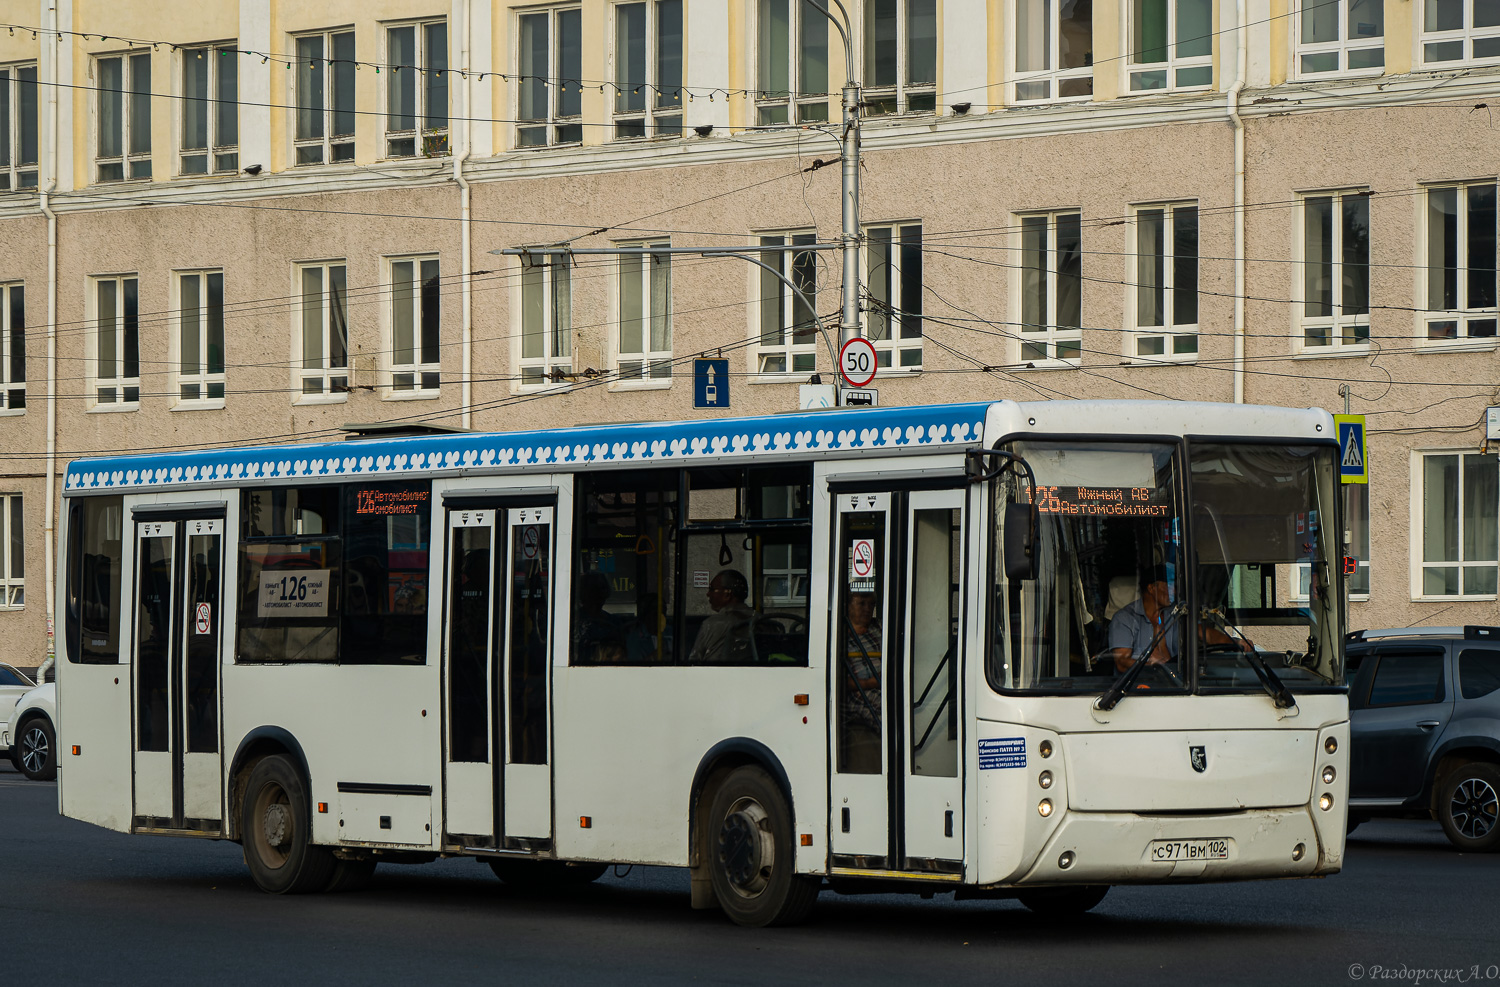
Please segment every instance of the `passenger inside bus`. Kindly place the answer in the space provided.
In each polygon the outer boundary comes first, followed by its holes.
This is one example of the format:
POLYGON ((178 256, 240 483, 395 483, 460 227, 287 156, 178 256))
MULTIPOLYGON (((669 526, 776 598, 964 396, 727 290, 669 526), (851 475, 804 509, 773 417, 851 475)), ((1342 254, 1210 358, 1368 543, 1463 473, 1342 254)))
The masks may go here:
POLYGON ((877 613, 878 602, 875 592, 850 592, 848 596, 845 617, 845 674, 842 678, 840 693, 841 745, 838 770, 848 773, 879 773, 881 766, 881 693, 882 630, 877 613))
POLYGON ((707 593, 708 602, 713 612, 700 625, 689 659, 693 663, 722 664, 744 663, 751 656, 754 646, 753 635, 757 612, 746 603, 750 593, 750 583, 742 573, 733 569, 723 569, 711 580, 707 593))
POLYGON ((615 616, 606 611, 605 606, 611 591, 608 576, 599 572, 587 572, 580 577, 577 584, 577 611, 573 626, 573 638, 574 654, 579 656, 584 664, 617 664, 625 658, 625 651, 622 630, 615 616))

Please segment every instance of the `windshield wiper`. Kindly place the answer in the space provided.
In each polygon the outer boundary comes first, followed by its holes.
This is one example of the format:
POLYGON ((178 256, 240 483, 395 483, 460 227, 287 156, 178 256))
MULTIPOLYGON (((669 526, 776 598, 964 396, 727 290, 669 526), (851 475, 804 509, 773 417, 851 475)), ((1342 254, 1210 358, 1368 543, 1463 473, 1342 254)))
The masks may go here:
POLYGON ((1095 708, 1104 711, 1112 710, 1119 702, 1149 664, 1149 657, 1163 638, 1168 628, 1174 625, 1184 608, 1184 604, 1180 602, 1168 609, 1166 619, 1162 620, 1144 652, 1144 656, 1136 659, 1135 664, 1122 674, 1113 686, 1096 701, 1095 708))
POLYGON ((1273 699, 1274 705, 1279 709, 1287 709, 1296 705, 1295 699, 1289 690, 1256 650, 1254 645, 1243 634, 1232 628, 1218 611, 1204 608, 1199 615, 1232 641, 1238 640, 1245 648, 1243 655, 1264 688, 1273 699))

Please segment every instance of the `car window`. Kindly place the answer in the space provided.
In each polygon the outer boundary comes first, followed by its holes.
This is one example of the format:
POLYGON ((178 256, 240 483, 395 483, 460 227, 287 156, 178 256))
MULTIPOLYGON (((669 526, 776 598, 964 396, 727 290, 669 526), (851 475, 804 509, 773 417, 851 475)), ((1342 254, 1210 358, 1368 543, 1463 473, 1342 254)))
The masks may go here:
POLYGON ((1444 655, 1440 652, 1387 654, 1380 655, 1367 705, 1371 707, 1437 702, 1444 698, 1443 674, 1444 655))
POLYGON ((1500 651, 1487 649, 1465 649, 1460 653, 1459 672, 1461 694, 1464 699, 1479 698, 1500 688, 1500 651))
POLYGON ((0 666, 0 686, 24 686, 28 687, 32 684, 17 672, 5 666, 0 666))

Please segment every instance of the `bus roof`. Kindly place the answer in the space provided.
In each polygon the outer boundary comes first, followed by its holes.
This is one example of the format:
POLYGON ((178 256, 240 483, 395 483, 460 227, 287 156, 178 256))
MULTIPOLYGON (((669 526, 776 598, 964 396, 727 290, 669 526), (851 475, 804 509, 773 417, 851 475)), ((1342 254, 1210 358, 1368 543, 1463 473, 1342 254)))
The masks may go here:
POLYGON ((1325 410, 1167 401, 1055 401, 1018 403, 1010 401, 831 409, 749 417, 595 425, 513 432, 475 432, 165 452, 74 460, 66 470, 64 494, 172 490, 226 484, 360 479, 385 480, 440 474, 527 472, 753 460, 757 455, 794 453, 831 458, 899 455, 976 447, 984 437, 1018 433, 1156 435, 1229 435, 1333 440, 1332 418, 1325 410))

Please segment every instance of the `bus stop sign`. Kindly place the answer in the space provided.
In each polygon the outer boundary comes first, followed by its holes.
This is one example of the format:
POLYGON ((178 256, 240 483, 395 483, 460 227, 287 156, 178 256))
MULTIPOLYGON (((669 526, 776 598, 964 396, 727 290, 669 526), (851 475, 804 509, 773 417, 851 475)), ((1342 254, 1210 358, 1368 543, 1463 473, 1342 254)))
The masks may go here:
POLYGON ((694 359, 694 409, 711 409, 728 408, 730 404, 728 369, 729 359, 694 359))
POLYGON ((1339 444, 1339 473, 1341 484, 1368 484, 1369 480, 1365 424, 1365 415, 1336 415, 1335 420, 1339 444))

